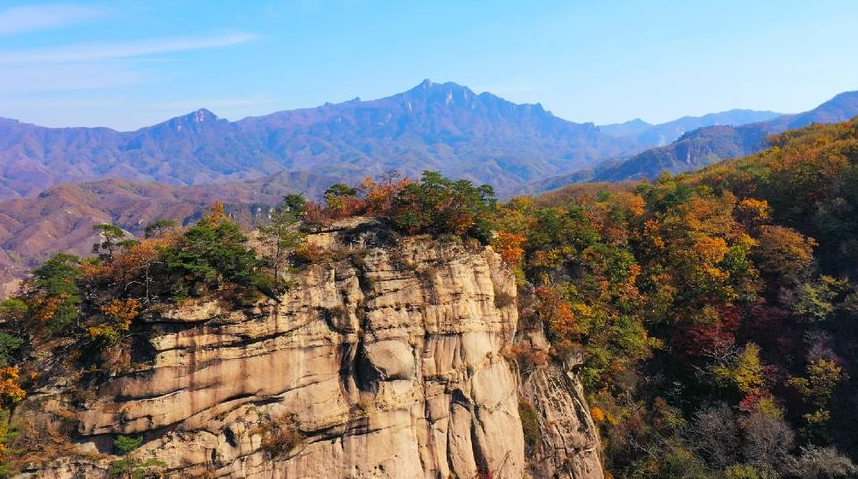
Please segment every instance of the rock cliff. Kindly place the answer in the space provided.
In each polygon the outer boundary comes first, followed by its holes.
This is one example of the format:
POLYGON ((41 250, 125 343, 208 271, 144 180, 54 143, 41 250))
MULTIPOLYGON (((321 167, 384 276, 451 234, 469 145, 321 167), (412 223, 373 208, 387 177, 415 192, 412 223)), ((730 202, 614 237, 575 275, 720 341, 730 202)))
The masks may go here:
MULTIPOLYGON (((557 366, 546 366, 521 378, 504 353, 514 342, 518 320, 515 277, 491 249, 417 237, 399 238, 374 222, 361 220, 312 235, 307 240, 326 252, 323 259, 292 275, 294 284, 281 298, 238 308, 212 301, 187 302, 147 317, 136 333, 128 371, 95 381, 85 381, 85 374, 58 376, 31 394, 15 411, 23 432, 54 442, 45 462, 30 464, 19 476, 53 478, 106 477, 114 457, 113 442, 118 435, 143 436, 144 442, 132 457, 163 461, 157 470, 166 477, 266 478, 443 478, 602 477, 598 454, 598 441, 577 381, 557 366), (527 458, 518 402, 524 395, 540 412, 540 442, 538 457, 527 458)), ((55 358, 43 357, 45 372, 58 365, 55 358)))

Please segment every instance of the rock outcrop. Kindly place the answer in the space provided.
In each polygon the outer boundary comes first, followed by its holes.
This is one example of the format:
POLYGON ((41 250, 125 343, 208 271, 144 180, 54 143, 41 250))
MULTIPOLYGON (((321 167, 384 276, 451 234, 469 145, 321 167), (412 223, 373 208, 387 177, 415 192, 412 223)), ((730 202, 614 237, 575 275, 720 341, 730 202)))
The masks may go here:
MULTIPOLYGON (((133 369, 97 383, 87 394, 72 380, 59 380, 31 394, 18 409, 31 422, 41 414, 46 425, 71 416, 73 445, 58 458, 23 471, 22 477, 105 477, 113 456, 112 442, 119 435, 143 436, 144 442, 132 457, 162 461, 159 472, 168 477, 266 478, 521 478, 529 475, 519 412, 519 377, 502 353, 512 344, 518 320, 515 277, 491 249, 416 237, 398 238, 372 221, 361 221, 310 236, 308 240, 327 252, 326 258, 293 275, 295 284, 281 298, 238 309, 214 302, 191 302, 146 318, 131 354, 133 369)), ((528 377, 522 388, 554 425, 543 447, 582 456, 574 468, 591 473, 571 477, 602 477, 593 444, 570 437, 591 426, 584 402, 558 405, 576 392, 572 379, 547 373, 528 377)))
POLYGON ((575 377, 556 364, 548 364, 533 371, 522 381, 521 395, 532 403, 539 416, 539 444, 533 456, 529 458, 529 470, 534 477, 573 479, 602 478, 603 474, 600 456, 600 442, 580 384, 575 377))

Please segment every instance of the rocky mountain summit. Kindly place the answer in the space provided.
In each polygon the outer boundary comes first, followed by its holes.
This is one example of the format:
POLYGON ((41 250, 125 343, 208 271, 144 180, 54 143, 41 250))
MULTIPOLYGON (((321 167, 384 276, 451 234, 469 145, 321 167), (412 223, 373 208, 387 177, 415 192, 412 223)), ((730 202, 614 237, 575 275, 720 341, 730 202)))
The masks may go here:
POLYGON ((14 412, 21 433, 44 439, 42 457, 33 457, 19 477, 38 478, 106 477, 117 459, 113 445, 119 435, 142 436, 142 445, 132 453, 134 460, 156 462, 165 477, 272 478, 562 477, 584 479, 603 477, 598 439, 578 382, 570 369, 552 363, 536 366, 521 374, 508 350, 521 340, 548 348, 540 330, 519 331, 516 280, 509 266, 489 247, 419 236, 401 237, 372 219, 349 218, 308 236, 306 241, 326 257, 289 274, 292 287, 280 296, 240 307, 215 300, 189 300, 147 315, 137 326, 126 370, 112 375, 63 374, 63 361, 77 346, 71 338, 30 360, 43 379, 14 412), (522 414, 536 417, 523 427, 522 414))

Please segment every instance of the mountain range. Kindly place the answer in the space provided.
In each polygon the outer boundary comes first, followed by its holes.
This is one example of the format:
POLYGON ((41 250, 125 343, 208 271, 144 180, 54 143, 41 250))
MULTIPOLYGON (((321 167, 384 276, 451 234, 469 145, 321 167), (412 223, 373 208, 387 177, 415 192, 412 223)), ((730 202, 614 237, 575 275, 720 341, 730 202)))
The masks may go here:
POLYGON ((561 120, 538 104, 516 104, 486 92, 477 94, 463 85, 425 81, 411 90, 374 101, 348 101, 229 122, 204 109, 128 133, 105 128, 48 128, 0 118, 0 298, 5 286, 57 250, 85 254, 96 239, 91 226, 108 221, 136 235, 152 220, 168 218, 187 224, 215 201, 224 202, 232 215, 248 226, 285 193, 298 192, 317 199, 330 184, 340 181, 353 182, 394 169, 403 175, 417 176, 424 170, 437 170, 447 175, 495 185, 500 197, 546 192, 576 182, 652 178, 663 171, 679 172, 697 169, 718 160, 760 151, 767 135, 812 123, 830 123, 858 116, 858 92, 844 93, 808 112, 788 116, 766 111, 736 110, 679 119, 656 126, 640 120, 605 126, 561 120))
POLYGON ((371 101, 354 100, 311 108, 286 111, 229 122, 204 109, 128 133, 105 128, 48 128, 0 118, 0 198, 30 197, 55 184, 114 178, 160 182, 178 186, 229 182, 258 178, 286 170, 336 176, 351 182, 392 169, 406 175, 418 175, 424 170, 436 170, 450 176, 491 184, 503 195, 534 181, 589 168, 603 161, 631 156, 696 126, 717 124, 738 124, 770 116, 774 113, 741 110, 688 118, 635 130, 637 123, 598 127, 592 123, 575 123, 557 117, 538 104, 514 104, 490 93, 478 93, 455 83, 436 83, 426 80, 406 92, 371 101))
MULTIPOLYGON (((678 173, 697 170, 724 159, 745 156, 761 151, 766 147, 766 136, 816 123, 834 123, 848 120, 858 115, 858 91, 842 93, 813 109, 802 113, 777 116, 768 120, 741 125, 714 125, 696 129, 682 135, 671 144, 646 150, 626 159, 614 159, 603 162, 593 168, 536 181, 516 191, 517 194, 533 194, 553 190, 572 183, 589 182, 613 182, 634 179, 653 179, 663 172, 678 173)), ((622 131, 621 125, 612 125, 622 131)), ((625 130, 634 133, 634 128, 625 130)))
POLYGON ((406 175, 418 174, 427 169, 504 188, 588 167, 604 159, 636 153, 642 148, 633 141, 607 135, 592 123, 577 124, 558 118, 538 105, 517 105, 489 93, 477 94, 465 87, 452 83, 437 84, 427 80, 409 91, 373 101, 355 100, 312 108, 288 111, 230 122, 204 109, 132 132, 120 132, 105 128, 46 128, 10 120, 0 120, 0 197, 31 196, 56 183, 113 177, 181 185, 215 183, 256 178, 286 170, 335 175, 350 180, 395 169, 406 175))
POLYGON ((686 116, 669 122, 653 125, 638 118, 624 123, 604 125, 599 127, 601 131, 614 137, 632 139, 638 143, 652 147, 663 146, 673 142, 687 132, 701 128, 717 125, 740 125, 764 121, 779 117, 784 114, 770 111, 759 111, 743 109, 735 109, 724 112, 711 113, 696 117, 692 116, 686 116))

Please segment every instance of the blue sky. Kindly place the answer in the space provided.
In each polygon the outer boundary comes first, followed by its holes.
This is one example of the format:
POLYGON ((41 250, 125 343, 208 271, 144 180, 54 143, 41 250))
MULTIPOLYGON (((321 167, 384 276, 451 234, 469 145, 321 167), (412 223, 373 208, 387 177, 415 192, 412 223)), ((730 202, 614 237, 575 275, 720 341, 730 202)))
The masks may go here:
POLYGON ((858 89, 858 54, 854 32, 858 22, 858 3, 853 0, 776 1, 490 0, 389 0, 179 1, 144 0, 45 2, 0 0, 0 116, 51 126, 106 126, 129 130, 203 107, 230 119, 354 98, 373 99, 409 89, 425 78, 464 84, 477 91, 490 91, 516 102, 540 103, 559 116, 573 121, 616 122, 638 117, 653 122, 733 108, 768 109, 787 112, 806 110, 842 91, 858 89))

